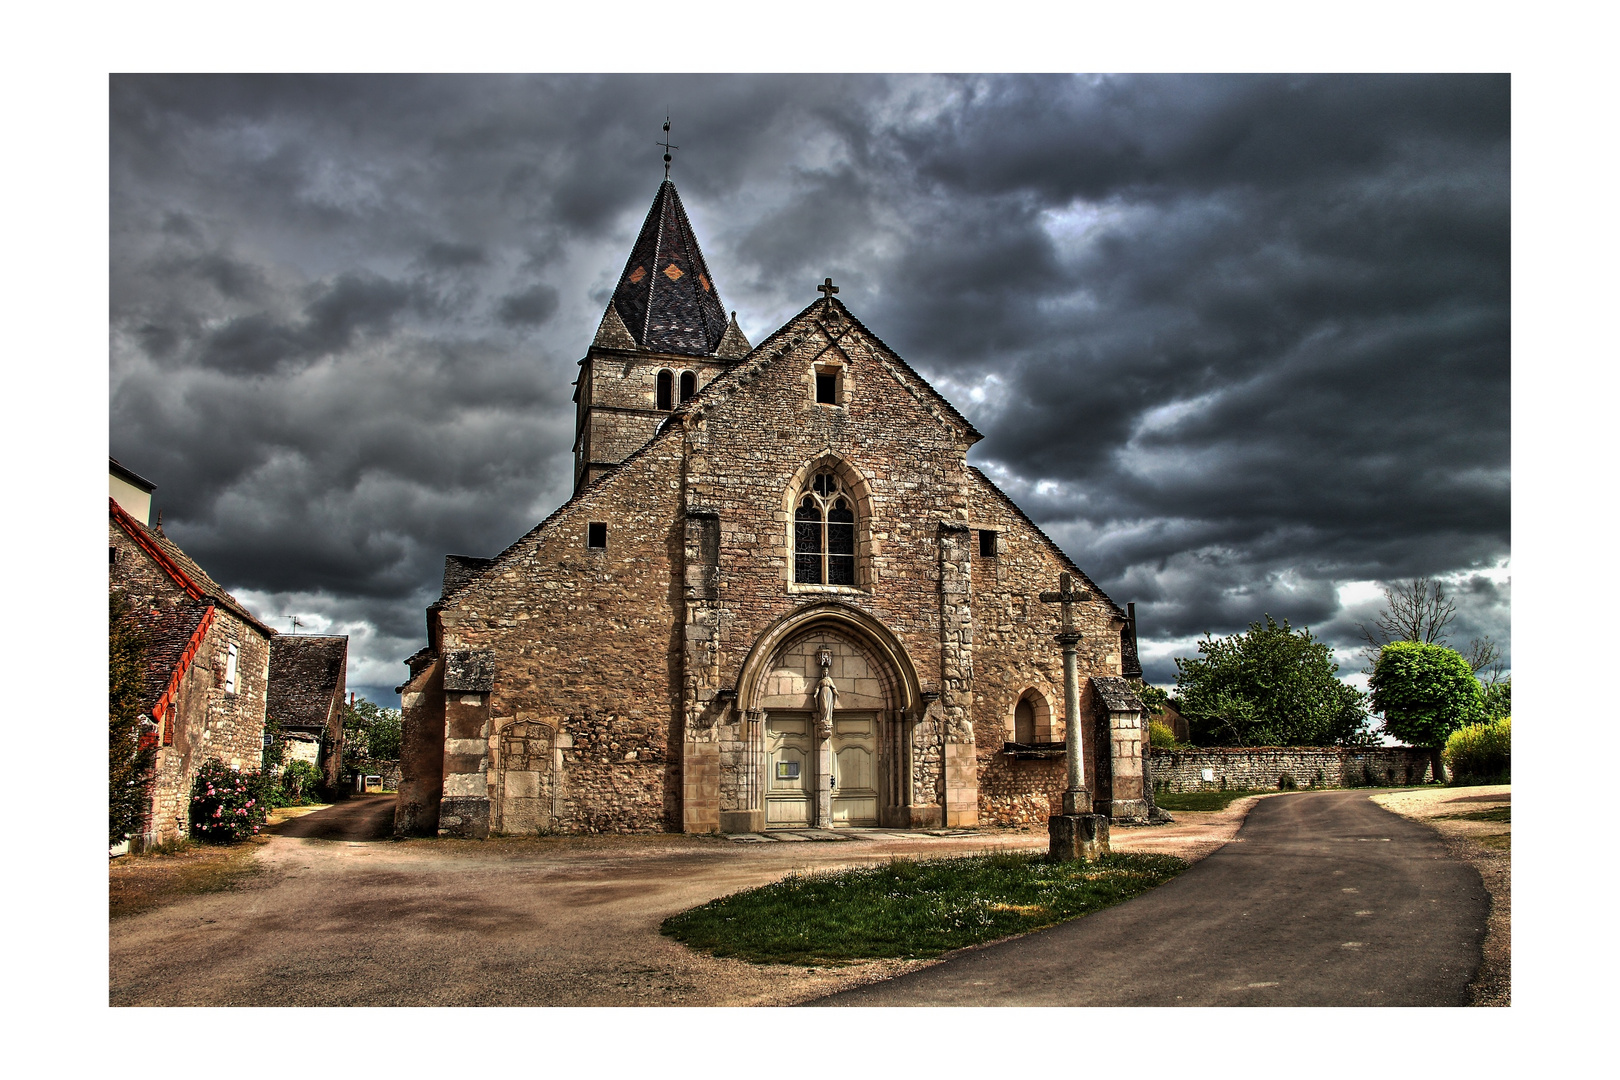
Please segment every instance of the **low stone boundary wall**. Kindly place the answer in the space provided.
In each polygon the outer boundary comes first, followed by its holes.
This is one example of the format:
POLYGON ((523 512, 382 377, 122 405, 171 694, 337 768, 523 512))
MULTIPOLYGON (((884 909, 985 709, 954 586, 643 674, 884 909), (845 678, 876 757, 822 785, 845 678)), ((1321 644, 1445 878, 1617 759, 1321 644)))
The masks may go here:
POLYGON ((1285 773, 1298 788, 1392 786, 1422 783, 1429 779, 1430 755, 1427 750, 1406 748, 1264 747, 1256 748, 1202 748, 1178 750, 1152 748, 1148 756, 1154 790, 1172 792, 1238 788, 1277 790, 1286 786, 1283 779, 1285 773))
POLYGON ((370 760, 362 763, 364 767, 356 769, 349 774, 348 782, 352 786, 354 782, 354 773, 360 773, 366 775, 380 775, 382 779, 382 789, 388 791, 398 791, 401 781, 401 768, 398 760, 370 760))

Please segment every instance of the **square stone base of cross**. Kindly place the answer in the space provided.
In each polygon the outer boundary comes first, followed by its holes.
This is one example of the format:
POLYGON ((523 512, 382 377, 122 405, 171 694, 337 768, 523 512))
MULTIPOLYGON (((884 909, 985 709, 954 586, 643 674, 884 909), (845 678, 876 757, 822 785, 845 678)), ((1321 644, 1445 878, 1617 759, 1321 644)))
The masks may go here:
POLYGON ((1049 818, 1049 855, 1057 861, 1094 860, 1110 852, 1109 833, 1109 821, 1106 816, 1094 814, 1064 814, 1049 818))

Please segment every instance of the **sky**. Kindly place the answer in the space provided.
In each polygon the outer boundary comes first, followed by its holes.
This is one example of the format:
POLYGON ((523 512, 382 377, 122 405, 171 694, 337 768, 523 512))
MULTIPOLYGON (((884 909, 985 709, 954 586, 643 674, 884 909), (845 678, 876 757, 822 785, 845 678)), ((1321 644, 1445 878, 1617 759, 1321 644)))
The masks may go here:
POLYGON ((494 555, 544 517, 572 490, 573 380, 662 175, 662 122, 671 117, 675 180, 723 300, 755 343, 817 297, 815 285, 832 276, 842 302, 959 408, 986 437, 969 454, 1118 603, 1136 602, 1146 678, 1167 685, 1201 635, 1237 633, 1270 613, 1333 644, 1343 675, 1364 686, 1358 626, 1378 613, 1384 583, 1436 576, 1458 604, 1451 644, 1489 636, 1510 661, 1510 80, 1505 76, 613 76, 113 77, 110 81, 110 453, 153 483, 166 532, 272 627, 350 635, 349 687, 388 705, 425 633, 424 607, 438 596, 444 554, 494 555))

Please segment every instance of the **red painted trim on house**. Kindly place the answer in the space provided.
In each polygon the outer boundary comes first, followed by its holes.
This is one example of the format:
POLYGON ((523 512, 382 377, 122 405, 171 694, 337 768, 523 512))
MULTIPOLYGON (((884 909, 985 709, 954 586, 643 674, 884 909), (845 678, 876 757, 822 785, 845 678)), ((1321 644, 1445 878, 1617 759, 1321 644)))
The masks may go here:
POLYGON ((216 609, 212 604, 206 608, 197 628, 191 636, 173 672, 165 690, 153 707, 152 714, 153 720, 163 724, 162 746, 173 745, 174 735, 173 718, 170 707, 178 691, 180 682, 200 649, 204 638, 211 627, 216 609))
POLYGON ((112 517, 131 539, 154 559, 174 581, 182 587, 193 600, 205 599, 205 592, 157 545, 148 536, 145 528, 122 508, 113 497, 109 497, 109 506, 112 517))

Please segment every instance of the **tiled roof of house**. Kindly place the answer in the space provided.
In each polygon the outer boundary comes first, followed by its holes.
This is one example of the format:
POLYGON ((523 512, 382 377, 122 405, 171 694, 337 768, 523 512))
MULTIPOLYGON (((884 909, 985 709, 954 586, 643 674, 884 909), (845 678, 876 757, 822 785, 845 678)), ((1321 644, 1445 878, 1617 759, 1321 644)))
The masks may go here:
POLYGON ((728 329, 728 317, 674 185, 666 178, 661 184, 614 293, 611 304, 638 348, 650 351, 699 356, 714 355, 728 329))
POLYGON ((140 712, 151 717, 157 704, 180 675, 184 674, 182 663, 188 659, 188 646, 213 606, 208 600, 188 600, 174 604, 133 611, 127 617, 144 639, 146 661, 140 705, 140 712))
POLYGON ((344 636, 283 635, 271 640, 267 695, 267 718, 283 729, 325 729, 333 701, 343 680, 347 654, 348 637, 344 636))
POLYGON ((160 532, 148 528, 121 508, 114 499, 109 498, 109 511, 113 521, 162 564, 166 572, 196 599, 202 596, 212 597, 223 607, 268 637, 274 636, 276 632, 253 616, 246 608, 212 578, 174 542, 160 532))

